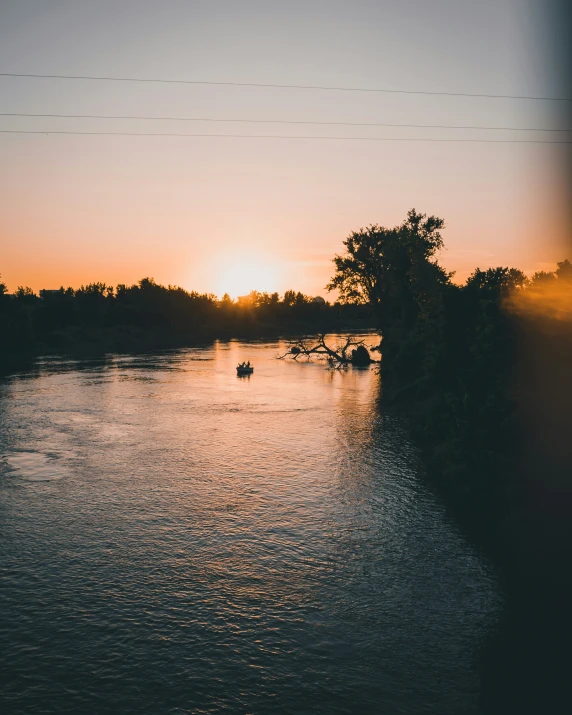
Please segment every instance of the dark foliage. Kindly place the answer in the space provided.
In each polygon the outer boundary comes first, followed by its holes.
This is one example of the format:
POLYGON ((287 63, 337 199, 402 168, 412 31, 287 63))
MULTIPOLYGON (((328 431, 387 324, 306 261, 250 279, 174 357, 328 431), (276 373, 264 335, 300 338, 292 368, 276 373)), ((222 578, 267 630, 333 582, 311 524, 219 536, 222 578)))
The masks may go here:
POLYGON ((197 339, 223 337, 292 333, 306 330, 328 332, 348 328, 363 328, 371 326, 371 313, 367 306, 351 306, 328 303, 288 290, 281 299, 278 293, 271 294, 254 292, 233 302, 227 294, 220 301, 216 296, 187 291, 179 287, 159 285, 148 277, 133 286, 119 285, 115 288, 102 283, 93 283, 75 290, 71 288, 42 292, 38 295, 28 288, 18 288, 14 295, 9 295, 5 284, 0 284, 0 357, 18 356, 46 351, 86 351, 143 349, 184 344, 197 339))
MULTIPOLYGON (((568 260, 558 264, 556 273, 538 273, 529 281, 521 271, 513 268, 476 269, 464 285, 456 285, 434 258, 443 244, 440 232, 444 220, 410 211, 404 223, 394 228, 372 226, 351 234, 345 242, 346 254, 334 258, 335 274, 328 288, 338 289, 347 303, 369 303, 375 313, 382 340, 382 370, 385 402, 408 412, 412 430, 424 452, 428 468, 428 476, 464 526, 506 571, 513 571, 531 558, 528 524, 530 506, 519 468, 521 453, 518 438, 522 433, 521 386, 518 382, 518 370, 523 358, 523 332, 532 343, 531 332, 547 325, 547 317, 532 327, 529 310, 519 310, 525 296, 532 297, 545 286, 572 286, 572 266, 568 260)), ((546 557, 545 550, 534 554, 537 562, 546 557)), ((564 340, 565 322, 561 322, 559 336, 564 340)))

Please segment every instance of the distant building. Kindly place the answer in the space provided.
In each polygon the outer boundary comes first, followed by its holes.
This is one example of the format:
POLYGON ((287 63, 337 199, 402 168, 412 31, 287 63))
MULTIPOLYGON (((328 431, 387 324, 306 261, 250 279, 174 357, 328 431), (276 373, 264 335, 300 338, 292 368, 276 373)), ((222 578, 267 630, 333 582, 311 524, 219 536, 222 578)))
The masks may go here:
POLYGON ((315 303, 322 305, 325 305, 326 303, 325 299, 321 296, 316 296, 312 298, 312 302, 315 303))
POLYGON ((42 289, 39 291, 39 295, 42 299, 50 296, 54 296, 60 294, 60 290, 46 289, 42 289))

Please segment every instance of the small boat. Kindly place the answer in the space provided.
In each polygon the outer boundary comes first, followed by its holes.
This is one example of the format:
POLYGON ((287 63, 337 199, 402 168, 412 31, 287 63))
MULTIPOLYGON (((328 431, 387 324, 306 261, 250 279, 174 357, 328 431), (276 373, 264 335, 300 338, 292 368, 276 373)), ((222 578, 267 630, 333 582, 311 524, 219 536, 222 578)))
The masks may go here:
POLYGON ((239 376, 252 374, 254 370, 254 367, 249 363, 251 362, 243 362, 238 365, 236 369, 239 376))

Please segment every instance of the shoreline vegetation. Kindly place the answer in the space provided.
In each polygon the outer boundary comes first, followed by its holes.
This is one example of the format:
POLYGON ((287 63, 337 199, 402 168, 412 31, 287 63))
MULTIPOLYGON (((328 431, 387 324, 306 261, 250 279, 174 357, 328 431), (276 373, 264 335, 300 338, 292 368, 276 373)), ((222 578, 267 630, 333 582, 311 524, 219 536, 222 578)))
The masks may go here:
MULTIPOLYGON (((328 288, 337 290, 343 303, 370 306, 379 332, 384 403, 406 414, 415 439, 422 449, 431 479, 463 525, 480 541, 487 552, 504 563, 505 571, 529 567, 531 559, 545 564, 546 554, 529 551, 531 544, 522 531, 531 528, 521 511, 532 506, 520 480, 524 454, 528 465, 533 449, 547 451, 543 471, 544 489, 549 491, 548 468, 553 454, 563 467, 561 452, 567 441, 558 425, 565 425, 572 341, 572 264, 567 259, 559 263, 555 272, 539 272, 530 278, 516 268, 499 267, 482 270, 477 268, 462 286, 438 264, 437 255, 444 246, 442 235, 444 220, 410 210, 403 224, 390 228, 373 225, 351 234, 344 242, 345 253, 334 258, 335 272, 328 288), (549 451, 546 425, 563 440, 553 440, 549 451), (541 445, 537 434, 545 435, 541 445)), ((561 478, 552 485, 559 495, 569 494, 567 481, 561 478)))
POLYGON ((303 334, 368 331, 375 329, 374 315, 368 306, 330 303, 319 297, 310 297, 289 289, 284 295, 253 292, 234 301, 227 294, 220 300, 213 295, 187 291, 179 287, 159 285, 152 278, 144 278, 135 285, 114 287, 101 283, 93 283, 75 290, 71 288, 36 293, 27 287, 19 287, 14 294, 9 294, 6 285, 0 282, 0 367, 5 370, 43 354, 67 354, 90 357, 108 352, 140 352, 189 346, 216 339, 292 337, 303 334))

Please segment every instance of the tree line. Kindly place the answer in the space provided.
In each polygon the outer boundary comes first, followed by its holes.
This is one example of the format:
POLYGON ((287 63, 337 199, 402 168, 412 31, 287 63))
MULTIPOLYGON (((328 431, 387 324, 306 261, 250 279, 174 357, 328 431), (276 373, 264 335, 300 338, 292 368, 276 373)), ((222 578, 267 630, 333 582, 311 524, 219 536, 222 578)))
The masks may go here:
POLYGON ((43 350, 73 350, 84 345, 85 349, 132 349, 180 344, 204 337, 231 337, 235 335, 263 335, 270 332, 288 332, 300 330, 326 331, 356 326, 371 326, 370 312, 366 306, 332 304, 319 297, 314 298, 289 289, 283 295, 253 292, 234 301, 226 294, 220 299, 211 294, 202 294, 175 286, 160 285, 151 278, 145 278, 130 286, 122 284, 115 287, 97 281, 75 290, 71 287, 37 293, 26 287, 20 287, 11 295, 4 283, 0 282, 0 329, 2 353, 36 353, 43 350))

